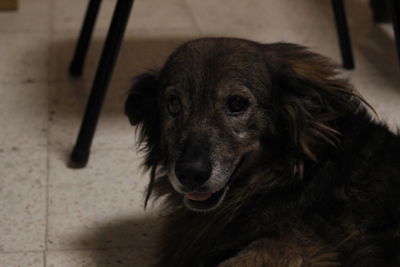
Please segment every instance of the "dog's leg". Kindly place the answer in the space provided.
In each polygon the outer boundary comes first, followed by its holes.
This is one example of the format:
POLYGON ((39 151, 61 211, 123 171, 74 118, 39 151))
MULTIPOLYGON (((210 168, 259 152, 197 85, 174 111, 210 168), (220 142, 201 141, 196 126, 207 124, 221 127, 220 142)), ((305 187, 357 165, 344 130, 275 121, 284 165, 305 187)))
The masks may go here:
POLYGON ((244 250, 234 257, 228 259, 218 265, 218 267, 246 267, 244 266, 253 267, 335 267, 340 266, 335 253, 320 247, 306 247, 294 246, 291 244, 283 242, 267 240, 260 240, 262 241, 257 241, 251 244, 244 250))

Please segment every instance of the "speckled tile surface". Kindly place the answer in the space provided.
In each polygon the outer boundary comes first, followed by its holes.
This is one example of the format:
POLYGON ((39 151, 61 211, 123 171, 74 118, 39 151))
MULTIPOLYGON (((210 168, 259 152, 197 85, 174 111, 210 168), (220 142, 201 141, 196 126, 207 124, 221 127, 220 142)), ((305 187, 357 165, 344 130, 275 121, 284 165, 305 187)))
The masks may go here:
MULTIPOLYGON (((68 267, 99 266, 147 267, 155 259, 154 250, 157 244, 160 221, 158 208, 143 210, 143 195, 148 177, 138 169, 141 159, 134 146, 134 131, 123 114, 124 99, 133 77, 146 70, 160 66, 174 47, 187 40, 207 36, 227 36, 253 39, 262 42, 295 42, 308 46, 340 63, 340 55, 333 19, 330 1, 312 0, 297 1, 287 0, 167 0, 136 0, 112 79, 97 130, 88 167, 80 170, 66 168, 68 156, 75 140, 116 0, 104 0, 98 20, 82 77, 72 79, 67 72, 87 3, 80 0, 19 0, 20 8, 17 12, 0 10, 0 266, 68 267)), ((400 74, 391 25, 378 26, 372 23, 368 0, 351 0, 346 4, 357 69, 343 73, 376 109, 381 119, 387 121, 394 131, 400 124, 400 74)))
POLYGON ((43 267, 44 265, 44 252, 20 252, 18 253, 0 253, 0 266, 11 267, 43 267))
POLYGON ((14 31, 16 32, 0 32, 1 36, 0 51, 0 78, 0 82, 28 82, 47 81, 48 77, 48 63, 49 57, 50 37, 48 33, 35 33, 14 31))
POLYGON ((49 102, 47 82, 20 82, 0 83, 0 122, 1 128, 0 137, 0 149, 23 148, 30 148, 35 149, 39 148, 44 149, 47 147, 48 105, 49 102))
POLYGON ((47 158, 47 151, 45 148, 35 149, 12 148, 0 150, 0 252, 31 251, 45 250, 46 205, 46 192, 47 170, 46 160, 47 158))

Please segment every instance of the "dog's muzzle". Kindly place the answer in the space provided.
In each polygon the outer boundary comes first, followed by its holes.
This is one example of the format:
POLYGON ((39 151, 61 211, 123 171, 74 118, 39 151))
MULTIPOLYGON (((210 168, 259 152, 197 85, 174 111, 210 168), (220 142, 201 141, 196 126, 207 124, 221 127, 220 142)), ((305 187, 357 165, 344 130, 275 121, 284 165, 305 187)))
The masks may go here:
POLYGON ((195 160, 197 161, 190 161, 178 162, 175 167, 175 175, 182 188, 179 190, 183 195, 183 203, 190 209, 196 211, 201 211, 203 212, 212 210, 219 206, 222 202, 229 188, 229 181, 225 184, 217 191, 210 191, 212 190, 208 185, 212 170, 211 164, 206 161, 195 160))
POLYGON ((183 161, 182 160, 177 162, 175 168, 175 174, 177 178, 181 185, 185 187, 186 191, 195 191, 199 189, 207 182, 210 177, 212 168, 208 160, 198 159, 191 159, 183 161))
POLYGON ((211 146, 208 139, 204 137, 200 138, 200 136, 189 138, 183 143, 181 152, 178 155, 174 168, 175 176, 172 183, 177 191, 183 195, 183 202, 189 209, 197 211, 208 211, 217 207, 223 200, 229 188, 229 179, 224 179, 218 182, 214 181, 215 177, 215 173, 213 173, 213 165, 211 162, 211 153, 210 148, 211 146))

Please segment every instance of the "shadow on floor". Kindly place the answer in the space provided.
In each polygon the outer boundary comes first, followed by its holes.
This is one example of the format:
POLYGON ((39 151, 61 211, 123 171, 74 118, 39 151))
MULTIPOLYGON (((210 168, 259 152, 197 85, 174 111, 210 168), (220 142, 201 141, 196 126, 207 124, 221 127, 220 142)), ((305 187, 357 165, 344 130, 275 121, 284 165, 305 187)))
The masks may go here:
POLYGON ((77 247, 95 249, 90 251, 89 261, 98 267, 143 267, 150 266, 154 262, 156 258, 155 254, 160 227, 161 218, 156 216, 152 217, 147 216, 135 218, 119 219, 114 222, 111 222, 105 225, 98 226, 95 231, 90 231, 91 235, 84 235, 79 237, 73 245, 77 247))

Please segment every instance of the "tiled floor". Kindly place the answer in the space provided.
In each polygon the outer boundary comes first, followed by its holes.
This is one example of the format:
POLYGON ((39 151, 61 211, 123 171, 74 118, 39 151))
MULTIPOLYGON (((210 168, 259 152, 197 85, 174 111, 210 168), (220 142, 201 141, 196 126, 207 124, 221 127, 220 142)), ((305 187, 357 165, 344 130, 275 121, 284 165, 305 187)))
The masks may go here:
MULTIPOLYGON (((67 68, 85 9, 86 0, 20 0, 19 12, 0 12, 0 267, 23 266, 48 267, 105 266, 148 266, 151 261, 153 249, 157 241, 158 214, 156 209, 143 210, 143 192, 147 179, 138 168, 140 157, 134 149, 134 133, 122 111, 125 94, 133 77, 142 71, 160 64, 174 47, 186 40, 203 36, 231 36, 248 38, 263 42, 286 41, 300 43, 338 61, 339 53, 329 0, 218 0, 136 0, 132 15, 93 146, 89 167, 79 170, 66 168, 66 161, 76 135, 115 0, 104 1, 83 77, 76 79, 68 76, 67 68)), ((400 75, 391 29, 388 25, 383 27, 372 24, 370 11, 366 0, 347 0, 347 4, 357 66, 355 71, 345 73, 378 112, 393 128, 400 123, 400 75)))

